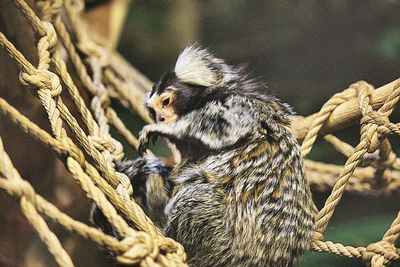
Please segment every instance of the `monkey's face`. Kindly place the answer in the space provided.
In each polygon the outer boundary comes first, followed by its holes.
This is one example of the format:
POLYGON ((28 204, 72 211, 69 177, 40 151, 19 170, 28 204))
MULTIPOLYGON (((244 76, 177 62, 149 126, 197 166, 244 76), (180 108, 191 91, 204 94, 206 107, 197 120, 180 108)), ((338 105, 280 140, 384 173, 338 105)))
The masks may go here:
POLYGON ((171 86, 165 89, 161 94, 153 93, 148 99, 146 103, 147 108, 151 116, 155 122, 160 122, 171 123, 176 121, 178 117, 174 108, 176 101, 176 89, 171 86))
POLYGON ((157 82, 154 85, 151 92, 146 101, 146 106, 152 118, 155 122, 159 122, 170 123, 174 122, 178 119, 179 113, 176 106, 179 106, 180 98, 178 93, 179 89, 178 81, 175 74, 172 72, 167 74, 166 74, 157 82))
POLYGON ((184 115, 195 108, 196 104, 198 104, 201 97, 202 92, 204 92, 205 87, 181 82, 174 72, 171 72, 166 74, 156 83, 154 85, 151 92, 146 101, 146 106, 151 116, 155 122, 171 123, 177 121, 180 116, 184 115))

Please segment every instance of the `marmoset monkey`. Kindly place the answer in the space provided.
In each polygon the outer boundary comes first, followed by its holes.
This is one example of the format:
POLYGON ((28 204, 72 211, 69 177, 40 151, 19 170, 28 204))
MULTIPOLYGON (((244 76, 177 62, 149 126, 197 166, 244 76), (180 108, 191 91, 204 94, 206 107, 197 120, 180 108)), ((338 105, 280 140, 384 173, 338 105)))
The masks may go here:
POLYGON ((170 171, 158 160, 152 157, 143 157, 133 161, 127 160, 120 163, 118 167, 130 177, 135 189, 142 197, 142 204, 151 218, 157 218, 166 235, 180 242, 185 248, 190 266, 292 266, 310 245, 316 208, 313 203, 308 182, 305 178, 303 164, 298 143, 287 129, 292 111, 288 105, 273 97, 263 93, 264 84, 249 78, 244 69, 228 65, 208 52, 195 46, 187 46, 179 56, 173 71, 163 76, 154 86, 145 104, 156 123, 145 126, 141 131, 139 152, 144 152, 150 139, 162 136, 175 144, 182 157, 182 162, 170 171), (154 200, 158 200, 158 205, 154 205, 154 200))

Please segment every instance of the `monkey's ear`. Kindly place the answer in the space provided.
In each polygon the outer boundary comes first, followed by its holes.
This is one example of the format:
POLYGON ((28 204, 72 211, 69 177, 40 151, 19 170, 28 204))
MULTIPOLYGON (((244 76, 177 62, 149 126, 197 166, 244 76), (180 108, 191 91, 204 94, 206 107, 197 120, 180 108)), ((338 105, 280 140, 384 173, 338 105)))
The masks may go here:
POLYGON ((175 65, 174 71, 178 79, 185 83, 209 87, 209 86, 216 85, 221 79, 221 74, 218 68, 217 64, 223 64, 223 61, 215 58, 205 49, 201 49, 195 45, 189 45, 183 50, 179 56, 175 65))

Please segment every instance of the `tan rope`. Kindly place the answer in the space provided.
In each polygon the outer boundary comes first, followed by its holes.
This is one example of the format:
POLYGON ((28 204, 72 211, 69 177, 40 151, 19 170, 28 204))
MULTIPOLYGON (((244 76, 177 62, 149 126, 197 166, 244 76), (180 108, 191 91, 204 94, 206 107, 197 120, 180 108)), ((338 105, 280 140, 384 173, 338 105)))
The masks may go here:
MULTIPOLYGON (((49 38, 54 32, 50 23, 47 23, 49 29, 38 42, 39 64, 38 68, 33 67, 27 61, 12 45, 2 34, 2 44, 13 58, 17 58, 21 66, 26 72, 21 74, 21 81, 25 84, 29 84, 39 87, 38 94, 40 99, 48 114, 53 134, 61 142, 50 141, 46 141, 47 144, 55 146, 68 143, 70 146, 73 142, 67 137, 63 125, 63 120, 69 126, 88 155, 95 160, 99 169, 103 171, 106 177, 116 177, 114 173, 109 168, 112 162, 108 161, 102 158, 97 150, 100 146, 110 152, 112 147, 103 142, 99 138, 97 145, 92 143, 90 138, 88 138, 68 109, 63 103, 60 97, 62 87, 57 75, 48 71, 51 62, 51 58, 57 63, 55 68, 58 73, 63 79, 64 83, 69 90, 71 96, 78 93, 66 71, 65 63, 61 62, 61 58, 55 53, 50 53, 54 46, 54 39, 49 38), (48 40, 52 40, 53 43, 49 44, 48 40)), ((152 222, 148 219, 137 205, 131 200, 129 207, 115 196, 115 190, 114 195, 110 194, 115 205, 121 209, 130 220, 134 220, 138 229, 145 230, 150 233, 153 239, 163 238, 152 222)), ((174 245, 172 239, 166 239, 159 244, 167 244, 168 250, 163 250, 167 258, 163 258, 163 255, 157 257, 164 262, 173 261, 177 263, 181 262, 185 257, 181 246, 174 245), (178 252, 179 259, 169 254, 178 252)), ((98 127, 95 123, 91 122, 93 119, 87 109, 80 107, 81 116, 88 116, 84 121, 87 125, 90 132, 96 133, 98 127)), ((32 17, 33 13, 27 5, 19 5, 26 9, 27 18, 35 21, 35 30, 44 28, 43 23, 32 17)), ((94 168, 89 165, 80 158, 80 164, 85 165, 86 169, 92 178, 98 176, 94 168)), ((109 193, 101 178, 96 181, 98 186, 109 193)), ((124 256, 124 261, 135 261, 130 257, 135 254, 131 252, 124 256)), ((78 105, 84 105, 84 103, 77 94, 74 102, 78 105)), ((22 127, 30 131, 38 130, 38 127, 30 125, 30 127, 22 127)), ((94 199, 98 200, 94 192, 98 191, 89 190, 88 193, 94 199)), ((114 217, 109 220, 114 220, 115 227, 122 231, 119 226, 115 221, 118 217, 114 217)), ((16 122, 27 122, 26 118, 22 119, 12 118, 16 122)), ((5 113, 9 114, 20 115, 14 111, 5 113)), ((72 173, 74 171, 72 165, 68 165, 72 173)), ((56 150, 65 152, 65 150, 58 147, 56 150)), ((149 236, 145 240, 151 240, 149 236)), ((85 184, 81 184, 83 188, 85 184)), ((118 155, 115 154, 118 160, 118 155)))
POLYGON ((318 114, 317 118, 313 121, 303 141, 301 149, 302 149, 302 155, 305 157, 311 150, 312 146, 317 138, 317 134, 326 120, 334 109, 341 104, 347 101, 355 96, 355 91, 352 87, 342 92, 336 94, 330 99, 325 103, 318 114))
MULTIPOLYGON (((99 188, 103 191, 114 205, 129 218, 134 217, 133 211, 127 205, 116 193, 108 183, 104 180, 93 166, 84 160, 82 152, 71 142, 63 143, 55 139, 20 113, 3 99, 0 98, 0 110, 25 131, 35 137, 49 146, 56 152, 63 156, 69 156, 78 162, 82 162, 79 165, 83 166, 99 188)), ((138 229, 142 230, 148 228, 145 224, 140 221, 137 225, 138 229)), ((156 235, 152 230, 151 234, 156 235)))

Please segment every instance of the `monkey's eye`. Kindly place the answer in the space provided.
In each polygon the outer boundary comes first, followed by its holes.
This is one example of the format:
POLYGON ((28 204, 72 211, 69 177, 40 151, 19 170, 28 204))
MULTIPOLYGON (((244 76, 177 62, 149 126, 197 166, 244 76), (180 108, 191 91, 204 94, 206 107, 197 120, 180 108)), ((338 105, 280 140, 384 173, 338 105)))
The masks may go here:
POLYGON ((162 103, 162 107, 165 107, 169 105, 170 103, 170 98, 169 97, 164 99, 163 99, 162 103))

